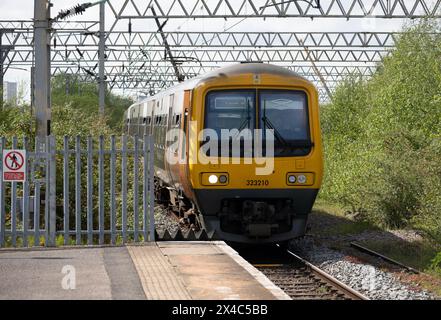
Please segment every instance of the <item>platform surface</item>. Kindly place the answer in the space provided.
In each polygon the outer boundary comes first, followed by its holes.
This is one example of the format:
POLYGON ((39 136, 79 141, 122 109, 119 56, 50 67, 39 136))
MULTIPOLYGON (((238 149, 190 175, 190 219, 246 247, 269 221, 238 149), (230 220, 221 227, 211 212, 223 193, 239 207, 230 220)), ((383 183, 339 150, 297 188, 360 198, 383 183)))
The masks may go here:
POLYGON ((0 299, 83 299, 88 300, 103 299, 192 300, 257 300, 290 299, 262 274, 246 262, 233 250, 223 242, 159 242, 150 244, 120 247, 43 249, 27 250, 0 250, 0 299))

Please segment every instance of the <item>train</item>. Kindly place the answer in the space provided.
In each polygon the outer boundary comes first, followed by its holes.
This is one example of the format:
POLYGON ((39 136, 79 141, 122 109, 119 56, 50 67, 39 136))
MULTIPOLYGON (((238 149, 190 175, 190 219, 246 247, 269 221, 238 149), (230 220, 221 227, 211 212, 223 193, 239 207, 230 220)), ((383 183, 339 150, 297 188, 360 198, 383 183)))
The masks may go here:
POLYGON ((313 83, 289 69, 265 63, 237 63, 207 73, 185 81, 130 106, 124 115, 125 131, 130 136, 152 135, 154 140, 155 196, 157 201, 170 207, 180 216, 199 225, 208 232, 215 232, 218 238, 225 241, 245 244, 284 243, 305 234, 308 218, 321 186, 323 174, 323 158, 319 111, 318 93, 313 83))

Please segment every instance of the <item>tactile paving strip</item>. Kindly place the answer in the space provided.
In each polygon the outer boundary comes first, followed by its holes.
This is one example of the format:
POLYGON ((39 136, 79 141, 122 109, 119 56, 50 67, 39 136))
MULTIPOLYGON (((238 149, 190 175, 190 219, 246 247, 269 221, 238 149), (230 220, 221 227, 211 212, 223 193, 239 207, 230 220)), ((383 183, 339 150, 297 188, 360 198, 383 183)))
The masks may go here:
POLYGON ((133 261, 141 281, 143 289, 148 300, 191 300, 191 296, 171 264, 156 245, 151 245, 149 246, 127 246, 128 250, 133 261))

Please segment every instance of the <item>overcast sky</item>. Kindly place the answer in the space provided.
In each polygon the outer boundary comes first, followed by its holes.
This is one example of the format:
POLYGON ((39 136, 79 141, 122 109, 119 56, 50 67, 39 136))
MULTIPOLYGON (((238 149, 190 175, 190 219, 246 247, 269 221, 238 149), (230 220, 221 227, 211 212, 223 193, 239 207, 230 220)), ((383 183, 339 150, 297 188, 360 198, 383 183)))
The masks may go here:
MULTIPOLYGON (((348 21, 344 19, 307 19, 282 18, 276 19, 261 19, 254 18, 245 20, 231 19, 226 21, 222 19, 200 19, 195 21, 191 19, 178 19, 168 22, 165 29, 169 31, 221 31, 225 30, 232 31, 265 31, 269 32, 296 31, 300 32, 313 31, 399 31, 404 23, 402 19, 391 19, 387 20, 379 19, 352 19, 348 21)), ((33 16, 33 0, 0 0, 0 20, 30 20, 33 16)), ((70 8, 77 3, 88 2, 93 0, 81 0, 77 2, 70 0, 53 0, 52 16, 55 16, 60 10, 70 8)), ((29 72, 14 70, 10 70, 6 73, 5 80, 29 83, 29 72)), ((150 19, 148 21, 142 20, 138 20, 133 23, 133 31, 146 30, 158 30, 150 19)), ((71 19, 75 20, 98 20, 99 16, 97 7, 88 10, 83 16, 78 16, 71 19)), ((113 22, 113 14, 107 9, 106 20, 107 29, 113 22)), ((127 21, 123 21, 117 25, 117 29, 127 31, 127 21)), ((111 0, 116 8, 120 8, 123 0, 111 0)), ((163 0, 159 1, 162 5, 163 0)))

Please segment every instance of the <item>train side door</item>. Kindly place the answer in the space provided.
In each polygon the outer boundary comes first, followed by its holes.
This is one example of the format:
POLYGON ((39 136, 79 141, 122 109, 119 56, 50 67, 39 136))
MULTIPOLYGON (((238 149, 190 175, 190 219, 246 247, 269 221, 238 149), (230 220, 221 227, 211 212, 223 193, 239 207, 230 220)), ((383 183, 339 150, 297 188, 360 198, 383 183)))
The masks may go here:
POLYGON ((193 196, 192 187, 190 183, 189 170, 188 171, 189 159, 189 132, 190 120, 192 101, 192 90, 185 90, 181 112, 182 120, 180 125, 182 133, 180 137, 179 148, 179 177, 180 183, 183 189, 185 194, 190 198, 193 196))
POLYGON ((165 167, 167 171, 170 180, 170 184, 173 185, 175 184, 175 178, 173 172, 175 169, 176 164, 172 164, 167 160, 171 158, 169 157, 174 157, 174 153, 171 149, 171 147, 174 142, 171 138, 172 138, 171 133, 172 129, 174 129, 175 121, 174 113, 175 113, 174 109, 175 105, 175 94, 171 94, 169 97, 169 103, 168 116, 166 137, 165 150, 166 157, 165 158, 165 167))
MULTIPOLYGON (((174 99, 175 95, 173 94, 172 93, 169 97, 169 105, 168 116, 167 131, 171 130, 173 125, 174 120, 173 118, 174 110, 173 112, 174 106, 174 99)), ((166 144, 167 148, 168 147, 173 143, 171 141, 167 141, 166 144)))

